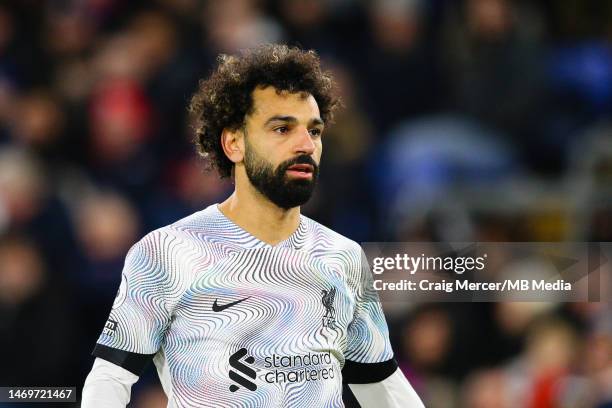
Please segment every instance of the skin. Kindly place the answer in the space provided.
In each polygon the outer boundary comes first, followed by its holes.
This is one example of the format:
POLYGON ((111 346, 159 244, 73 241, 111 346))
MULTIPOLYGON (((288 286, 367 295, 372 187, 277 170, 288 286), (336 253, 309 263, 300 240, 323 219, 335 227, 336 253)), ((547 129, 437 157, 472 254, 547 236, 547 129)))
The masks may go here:
MULTIPOLYGON (((324 128, 317 103, 313 96, 284 92, 278 93, 274 87, 255 88, 252 95, 254 104, 253 112, 246 117, 246 135, 249 139, 250 146, 261 156, 267 159, 276 168, 283 162, 301 155, 309 155, 319 165, 322 151, 321 135, 324 128)), ((219 210, 234 223, 257 238, 271 245, 275 245, 289 238, 299 226, 300 207, 285 209, 280 208, 258 192, 248 179, 243 162, 245 153, 245 132, 241 129, 234 131, 225 128, 221 136, 221 143, 226 155, 235 165, 235 172, 234 176, 235 190, 229 198, 219 205, 219 210)), ((285 177, 297 177, 287 172, 285 177)))

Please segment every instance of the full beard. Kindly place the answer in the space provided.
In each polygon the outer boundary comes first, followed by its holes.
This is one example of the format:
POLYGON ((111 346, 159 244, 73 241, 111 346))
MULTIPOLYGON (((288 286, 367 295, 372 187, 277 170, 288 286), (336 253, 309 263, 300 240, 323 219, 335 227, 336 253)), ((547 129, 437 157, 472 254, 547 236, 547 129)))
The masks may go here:
POLYGON ((289 160, 283 162, 274 169, 273 165, 255 152, 253 148, 247 144, 245 151, 244 163, 247 176, 252 184, 257 190, 274 204, 283 209, 288 209, 303 205, 309 200, 312 195, 317 182, 319 169, 317 165, 311 157, 307 155, 301 155, 289 160), (289 167, 297 164, 308 164, 314 167, 311 180, 303 179, 290 179, 286 173, 289 167))

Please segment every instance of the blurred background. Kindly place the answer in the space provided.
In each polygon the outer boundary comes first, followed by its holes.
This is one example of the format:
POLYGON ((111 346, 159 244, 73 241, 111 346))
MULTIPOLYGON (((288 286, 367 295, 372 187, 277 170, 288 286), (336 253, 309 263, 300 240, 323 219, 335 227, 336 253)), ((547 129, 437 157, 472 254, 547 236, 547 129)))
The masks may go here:
MULTIPOLYGON (((90 355, 114 299, 126 250, 145 233, 225 198, 232 189, 195 156, 186 106, 200 79, 210 73, 217 55, 265 42, 286 42, 317 50, 340 82, 346 108, 326 134, 320 187, 303 212, 316 220, 357 241, 612 241, 612 3, 608 0, 362 0, 148 0, 0 0, 0 385, 75 385, 80 389, 94 359, 90 355)), ((407 299, 399 307, 385 308, 400 366, 428 406, 433 408, 612 407, 612 316, 609 303, 490 303, 416 304, 407 299)), ((152 364, 133 390, 131 407, 161 408, 165 401, 152 364)))

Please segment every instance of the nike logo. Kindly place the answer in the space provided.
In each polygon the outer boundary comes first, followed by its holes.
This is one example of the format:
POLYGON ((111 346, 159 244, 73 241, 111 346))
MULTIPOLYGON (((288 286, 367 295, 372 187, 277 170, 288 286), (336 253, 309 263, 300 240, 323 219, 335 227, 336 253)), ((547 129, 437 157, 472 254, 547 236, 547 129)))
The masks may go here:
POLYGON ((212 306, 212 310, 215 312, 220 312, 228 308, 236 305, 250 298, 251 297, 247 297, 224 305, 218 305, 217 300, 216 298, 212 306))

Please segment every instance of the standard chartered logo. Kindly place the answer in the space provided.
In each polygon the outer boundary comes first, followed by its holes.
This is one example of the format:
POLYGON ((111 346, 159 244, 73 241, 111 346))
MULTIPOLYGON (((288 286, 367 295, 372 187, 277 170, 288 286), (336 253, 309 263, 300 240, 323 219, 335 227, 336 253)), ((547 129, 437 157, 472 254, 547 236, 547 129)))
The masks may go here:
MULTIPOLYGON (((335 378, 334 367, 330 351, 322 353, 313 353, 289 355, 272 354, 263 358, 263 367, 268 371, 259 378, 267 383, 290 383, 327 380, 335 378)), ((248 365, 255 364, 255 359, 251 356, 246 348, 242 348, 229 357, 230 366, 229 377, 236 384, 231 384, 229 388, 232 393, 240 389, 239 385, 251 391, 255 391, 257 387, 254 381, 258 378, 256 370, 248 365)))
POLYGON ((275 354, 265 357, 264 362, 264 367, 272 370, 265 374, 264 378, 267 383, 275 383, 313 381, 333 379, 335 375, 330 351, 322 353, 311 353, 300 355, 279 355, 275 354))
MULTIPOLYGON (((230 366, 236 370, 252 379, 256 379, 256 372, 250 367, 239 361, 248 354, 247 348, 242 348, 230 356, 229 361, 230 366)), ((230 370, 229 375, 230 379, 242 386, 254 392, 257 388, 256 384, 240 375, 235 370, 230 370)), ((249 364, 253 364, 255 359, 251 356, 248 356, 244 361, 249 364)), ((231 392, 235 392, 240 388, 233 383, 229 388, 231 392)))

